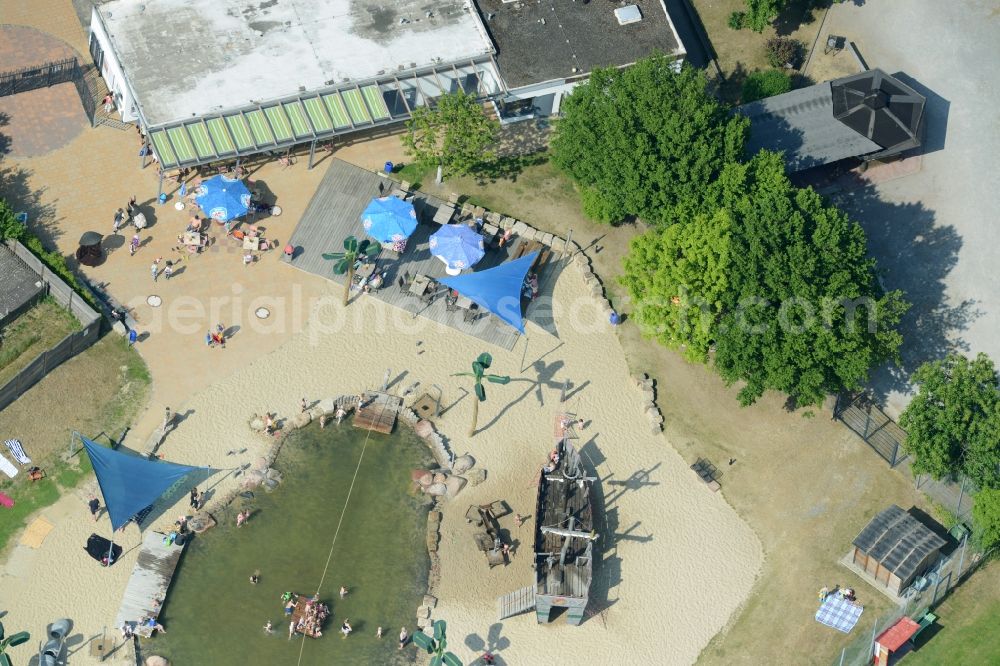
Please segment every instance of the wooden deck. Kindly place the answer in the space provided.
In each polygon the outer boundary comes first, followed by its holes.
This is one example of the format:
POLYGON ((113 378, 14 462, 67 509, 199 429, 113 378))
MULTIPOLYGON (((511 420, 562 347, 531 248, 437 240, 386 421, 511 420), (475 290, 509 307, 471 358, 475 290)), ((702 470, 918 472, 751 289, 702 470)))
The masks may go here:
MULTIPOLYGON (((333 275, 332 262, 322 259, 322 253, 341 251, 345 237, 352 235, 360 239, 367 238, 359 218, 373 197, 390 194, 397 185, 392 179, 334 159, 288 243, 297 249, 293 259, 283 255, 281 260, 296 268, 324 277, 342 285, 346 276, 333 275)), ((426 318, 505 349, 512 350, 519 336, 517 331, 495 317, 485 313, 472 322, 464 321, 464 310, 448 311, 443 297, 437 297, 429 305, 396 284, 399 276, 423 274, 436 279, 446 276, 444 264, 430 254, 428 238, 441 226, 433 221, 439 210, 448 203, 417 191, 412 198, 420 223, 408 242, 406 250, 397 258, 379 257, 376 271, 387 270, 385 287, 369 295, 409 312, 426 318)), ((519 247, 525 240, 516 238, 504 248, 491 248, 474 269, 478 271, 494 267, 517 255, 519 247)))
POLYGON ((385 393, 377 392, 364 392, 365 405, 357 411, 352 421, 355 427, 387 434, 392 433, 398 414, 403 402, 402 398, 385 393))
POLYGON ((136 563, 124 593, 122 602, 114 626, 119 629, 126 621, 140 623, 148 617, 158 617, 163 602, 185 546, 164 545, 164 534, 150 530, 144 537, 136 563), (159 600, 159 605, 153 602, 159 600))

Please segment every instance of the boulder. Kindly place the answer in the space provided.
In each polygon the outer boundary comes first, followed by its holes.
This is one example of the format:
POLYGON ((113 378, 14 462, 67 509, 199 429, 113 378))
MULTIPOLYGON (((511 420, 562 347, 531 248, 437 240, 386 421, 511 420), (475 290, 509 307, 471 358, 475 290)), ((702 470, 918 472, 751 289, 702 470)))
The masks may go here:
POLYGON ((431 608, 422 605, 417 608, 416 615, 417 619, 424 618, 429 618, 431 615, 431 608))
POLYGON ((477 486, 483 482, 486 478, 487 474, 485 469, 479 468, 481 469, 472 470, 466 475, 468 479, 470 485, 477 486))
POLYGON ((434 431, 432 423, 426 420, 420 420, 415 424, 414 429, 417 435, 423 438, 426 438, 432 435, 434 431))
POLYGON ((466 479, 460 476, 450 476, 445 483, 447 490, 447 495, 449 498, 453 498, 458 495, 467 483, 466 479))
POLYGON ((438 496, 445 495, 447 492, 447 486, 443 483, 434 483, 422 489, 426 494, 438 496))
POLYGON ((452 465, 452 471, 458 474, 462 474, 473 468, 476 462, 474 458, 471 455, 467 454, 457 458, 452 465))
POLYGON ((215 526, 216 522, 212 516, 206 512, 199 512, 189 519, 187 521, 187 526, 196 533, 202 533, 215 526))
POLYGON ((336 409, 336 401, 332 398, 327 398, 319 401, 314 408, 316 410, 322 412, 322 414, 329 415, 335 413, 336 409))
POLYGON ((242 482, 242 487, 247 488, 255 488, 259 486, 263 483, 265 477, 262 471, 254 470, 250 470, 244 474, 242 482))
POLYGON ((429 470, 417 469, 412 469, 410 472, 410 476, 411 480, 415 482, 420 483, 422 478, 426 475, 430 474, 429 470))
POLYGON ((537 236, 539 232, 534 228, 527 225, 524 230, 519 234, 523 239, 530 240, 534 240, 537 236))
POLYGON ((119 335, 123 336, 127 336, 128 330, 124 323, 120 321, 115 321, 112 326, 112 330, 119 335))
POLYGON ((432 627, 433 623, 431 619, 427 618, 419 618, 416 623, 418 628, 422 630, 432 627))
POLYGON ((429 552, 433 553, 437 553, 438 543, 438 536, 436 532, 427 535, 426 543, 429 552))
POLYGON ((515 221, 512 226, 513 233, 517 235, 523 235, 528 227, 524 222, 520 221, 515 221))
POLYGON ((430 511, 428 514, 428 522, 431 523, 439 524, 441 520, 442 516, 439 511, 430 511))
POLYGON ((543 233, 539 239, 542 244, 546 246, 552 246, 554 235, 550 233, 543 233))
POLYGON ((258 416, 254 416, 254 418, 249 421, 249 426, 253 431, 263 432, 265 429, 265 424, 263 418, 258 416))
POLYGON ((147 658, 144 662, 145 666, 170 666, 170 662, 165 658, 157 655, 154 655, 147 658))
POLYGON ((516 221, 513 217, 503 217, 500 222, 500 227, 505 230, 512 228, 516 221))
POLYGON ((447 475, 443 473, 438 472, 433 474, 433 483, 438 484, 447 482, 447 475))
POLYGON ((435 596, 429 595, 423 595, 422 605, 432 609, 436 606, 437 600, 435 596))
POLYGON ((308 412, 301 412, 292 417, 291 422, 291 428, 298 429, 307 426, 311 422, 312 418, 311 414, 308 412))
POLYGON ((552 241, 551 246, 553 252, 557 252, 562 253, 565 251, 565 240, 560 237, 554 237, 552 241))

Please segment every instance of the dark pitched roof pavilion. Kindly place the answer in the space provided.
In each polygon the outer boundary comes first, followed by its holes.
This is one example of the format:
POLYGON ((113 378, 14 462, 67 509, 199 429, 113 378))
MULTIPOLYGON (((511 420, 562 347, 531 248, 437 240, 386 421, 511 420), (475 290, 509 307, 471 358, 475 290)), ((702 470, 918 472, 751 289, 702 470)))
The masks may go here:
POLYGON ((897 152, 920 145, 925 98, 908 86, 878 68, 835 80, 831 84, 834 118, 858 133, 870 139, 886 150, 897 152))
POLYGON ((925 99, 906 85, 878 69, 784 93, 740 106, 736 111, 749 118, 752 124, 746 152, 751 155, 762 149, 783 151, 789 170, 795 172, 852 157, 883 158, 921 145, 925 99))
POLYGON ((928 554, 943 547, 946 542, 926 526, 895 504, 875 516, 854 540, 853 545, 866 553, 899 578, 905 581, 909 579, 924 560, 928 554))

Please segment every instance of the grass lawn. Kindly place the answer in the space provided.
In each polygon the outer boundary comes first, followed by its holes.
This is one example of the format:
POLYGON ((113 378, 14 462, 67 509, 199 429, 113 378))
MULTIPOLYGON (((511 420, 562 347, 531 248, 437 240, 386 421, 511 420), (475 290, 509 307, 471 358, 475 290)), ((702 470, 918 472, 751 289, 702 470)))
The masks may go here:
POLYGON ((128 426, 146 402, 150 381, 146 366, 139 355, 115 335, 107 335, 90 348, 57 368, 15 402, 0 412, 0 439, 19 438, 33 462, 45 470, 48 478, 32 483, 22 473, 12 480, 5 477, 0 482, 0 490, 12 497, 16 503, 13 509, 0 509, 0 553, 13 535, 23 527, 28 516, 54 502, 62 491, 73 488, 91 472, 89 460, 79 454, 67 463, 63 458, 74 430, 96 439, 103 432, 115 438, 128 426))
POLYGON ((937 606, 934 612, 939 616, 937 632, 924 641, 924 633, 918 639, 919 648, 905 657, 905 665, 910 666, 949 664, 1000 664, 1000 644, 996 632, 996 625, 1000 615, 1000 561, 994 561, 985 565, 942 603, 937 606))
POLYGON ((4 385, 39 355, 59 342, 68 334, 80 328, 80 324, 70 312, 57 304, 52 297, 48 297, 20 316, 1 330, 2 342, 0 346, 0 386, 4 385))
POLYGON ((704 26, 726 80, 720 87, 726 101, 737 102, 744 77, 752 71, 771 68, 766 58, 765 41, 777 35, 793 38, 802 42, 806 58, 815 39, 825 12, 830 3, 811 0, 793 0, 772 27, 761 33, 755 33, 748 29, 734 30, 727 25, 731 12, 745 10, 745 2, 741 0, 691 0, 704 26))
MULTIPOLYGON (((687 461, 705 456, 721 468, 722 493, 758 534, 765 552, 765 561, 751 597, 701 655, 701 664, 744 664, 781 663, 794 654, 796 663, 830 664, 842 648, 867 631, 892 608, 892 602, 837 563, 857 534, 874 514, 895 502, 904 508, 915 506, 932 513, 933 508, 907 477, 889 467, 848 429, 831 420, 829 410, 816 412, 811 418, 785 411, 783 397, 771 393, 751 408, 740 408, 734 388, 729 388, 707 367, 689 364, 674 353, 644 338, 627 322, 618 331, 632 371, 647 373, 657 380, 657 398, 666 420, 666 437, 687 461), (845 635, 814 622, 817 590, 839 584, 854 588, 866 610, 853 634, 845 635)), ((481 184, 470 178, 453 178, 436 187, 432 173, 404 170, 400 177, 421 184, 422 189, 443 197, 456 191, 475 203, 562 236, 573 228, 573 238, 588 248, 595 270, 611 291, 619 310, 628 313, 629 301, 616 281, 629 240, 643 229, 634 224, 611 228, 584 218, 573 186, 547 162, 525 168, 516 178, 481 184)))

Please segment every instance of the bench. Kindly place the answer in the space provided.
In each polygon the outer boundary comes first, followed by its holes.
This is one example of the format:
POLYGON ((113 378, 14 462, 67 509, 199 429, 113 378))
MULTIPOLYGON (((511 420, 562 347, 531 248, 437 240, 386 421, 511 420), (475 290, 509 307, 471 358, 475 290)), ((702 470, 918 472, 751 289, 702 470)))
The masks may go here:
POLYGON ((934 623, 939 617, 928 609, 923 615, 918 622, 919 626, 915 633, 910 638, 910 642, 915 645, 917 636, 928 627, 934 623))

